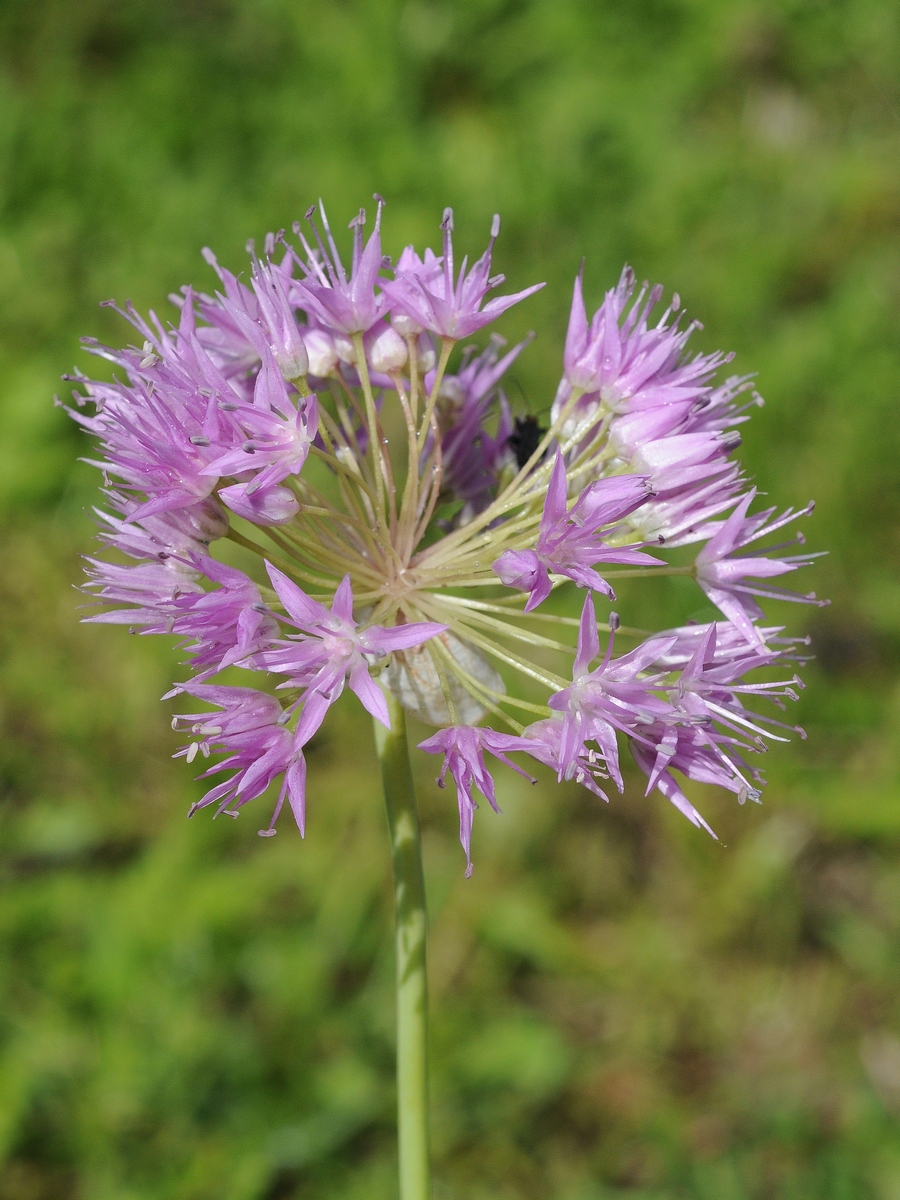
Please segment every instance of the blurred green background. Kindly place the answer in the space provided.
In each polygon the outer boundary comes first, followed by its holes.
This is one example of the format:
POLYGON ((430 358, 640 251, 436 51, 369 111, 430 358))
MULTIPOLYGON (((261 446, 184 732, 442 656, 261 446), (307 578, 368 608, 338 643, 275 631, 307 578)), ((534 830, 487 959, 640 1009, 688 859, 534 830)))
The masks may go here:
MULTIPOLYGON (((171 645, 78 624, 79 555, 90 548, 97 473, 76 461, 87 443, 51 402, 86 333, 119 344, 128 332, 98 301, 113 296, 167 313, 166 295, 184 282, 212 286, 201 246, 240 270, 245 239, 288 225, 321 194, 339 227, 377 190, 386 196, 386 250, 436 241, 442 206, 455 206, 458 246, 480 253, 494 210, 505 218, 495 262, 517 288, 542 278, 550 285, 500 325, 510 339, 534 327, 540 336, 516 369, 512 398, 545 409, 556 383, 572 279, 582 256, 595 303, 625 262, 676 289, 706 327, 697 343, 734 349, 768 401, 746 433, 745 463, 778 505, 820 502, 806 529, 813 547, 832 551, 806 578, 833 607, 778 612, 797 632, 812 628, 817 656, 797 712, 810 740, 773 753, 764 806, 739 810, 730 796, 694 794, 725 844, 716 845, 637 784, 606 808, 578 789, 500 778, 503 817, 482 810, 476 823, 474 878, 464 880, 453 796, 433 787, 434 761, 418 755, 432 918, 435 1200, 896 1200, 900 1195, 900 576, 900 419, 900 8, 890 0, 2 0, 0 18, 0 509, 2 513, 0 763, 0 1200, 380 1200, 394 1195, 390 867, 369 731, 353 704, 342 705, 312 754, 309 834, 257 839, 265 814, 230 823, 183 819, 197 788, 172 754, 171 705, 157 700, 181 668, 171 645)), ((697 599, 659 592, 653 621, 667 625, 697 599)))

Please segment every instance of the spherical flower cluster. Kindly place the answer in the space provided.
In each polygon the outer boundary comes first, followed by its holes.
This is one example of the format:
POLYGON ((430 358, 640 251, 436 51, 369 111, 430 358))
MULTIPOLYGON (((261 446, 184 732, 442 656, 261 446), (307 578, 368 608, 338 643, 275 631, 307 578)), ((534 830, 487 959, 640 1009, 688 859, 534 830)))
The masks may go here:
POLYGON ((453 348, 539 288, 487 298, 505 279, 490 272, 499 219, 478 262, 455 266, 452 211, 443 214, 441 254, 406 247, 394 268, 380 246, 381 199, 372 232, 364 238, 365 211, 354 218, 352 266, 345 268, 323 210, 294 227, 299 243, 270 234, 245 283, 204 252, 221 284, 213 296, 183 289, 176 328, 125 309, 138 345, 112 351, 86 338, 88 349, 116 365, 113 383, 77 377, 75 419, 99 441, 107 501, 101 538, 116 556, 89 559, 89 590, 103 606, 89 619, 182 637, 191 676, 173 689, 212 708, 174 718, 189 738, 183 757, 218 757, 203 775, 228 774, 195 804, 231 815, 275 784, 278 800, 264 835, 271 835, 285 800, 304 830, 307 774, 304 750, 347 684, 376 720, 389 725, 386 690, 415 718, 440 728, 420 748, 444 756, 439 782, 455 781, 468 872, 476 791, 497 807, 487 755, 528 776, 519 753, 608 799, 604 787, 624 788, 619 749, 626 743, 648 782, 699 827, 710 828, 682 790, 678 775, 758 801, 761 773, 747 761, 791 728, 748 707, 748 701, 796 699, 798 640, 765 623, 761 598, 822 602, 771 583, 815 557, 758 542, 806 512, 750 511, 755 498, 733 456, 749 408, 759 402, 747 377, 715 378, 730 356, 688 352, 694 325, 681 322, 677 297, 655 318, 662 289, 638 289, 628 268, 588 322, 578 274, 563 358, 563 374, 545 429, 530 415, 513 416, 500 382, 527 343, 506 352, 495 334, 483 350, 468 345, 452 367, 453 348), (660 574, 688 575, 722 618, 652 634, 626 628, 611 610, 598 622, 595 604, 613 602, 615 580, 660 574), (585 593, 580 620, 542 607, 555 590, 574 586, 585 593), (233 667, 257 673, 257 687, 208 682, 233 667), (242 547, 244 570, 211 548, 242 547))

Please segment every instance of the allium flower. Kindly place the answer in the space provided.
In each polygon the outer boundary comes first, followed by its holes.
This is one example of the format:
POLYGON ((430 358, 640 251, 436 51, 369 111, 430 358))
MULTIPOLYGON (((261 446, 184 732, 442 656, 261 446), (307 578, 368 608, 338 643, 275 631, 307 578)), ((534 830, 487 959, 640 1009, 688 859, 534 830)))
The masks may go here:
POLYGON ((395 313, 404 315, 421 329, 454 341, 471 335, 492 322, 507 309, 542 288, 544 284, 536 284, 515 294, 492 299, 481 307, 487 292, 505 282, 505 275, 490 276, 493 247, 500 230, 500 217, 494 215, 488 247, 470 271, 466 272, 467 258, 463 259, 455 283, 452 234, 454 226, 452 209, 446 208, 441 227, 444 233, 442 258, 426 258, 425 264, 410 257, 400 260, 395 281, 384 284, 384 290, 395 313))
POLYGON ((613 589, 593 568, 598 562, 639 566, 664 564, 633 546, 617 547, 608 544, 619 532, 618 523, 654 495, 644 476, 619 476, 599 480, 583 489, 571 509, 567 507, 567 485, 565 463, 558 448, 537 539, 534 550, 506 550, 493 564, 493 569, 505 585, 530 593, 524 611, 530 612, 546 599, 552 589, 549 571, 566 577, 580 586, 615 599, 613 589))
POLYGON ((523 755, 606 800, 605 786, 626 787, 620 749, 627 743, 647 784, 707 830, 683 780, 716 785, 743 801, 760 799, 761 776, 751 761, 769 743, 802 731, 755 709, 758 701, 782 706, 797 696, 798 641, 765 621, 760 602, 770 597, 821 603, 769 582, 809 564, 816 555, 754 548, 761 539, 807 512, 750 511, 755 499, 735 458, 741 425, 759 402, 748 376, 716 377, 731 355, 689 353, 693 324, 681 322, 677 297, 655 318, 662 289, 636 286, 628 267, 589 320, 578 273, 562 361, 562 376, 546 424, 510 408, 502 379, 531 339, 501 355, 502 339, 453 350, 542 285, 487 299, 504 277, 491 274, 497 219, 487 249, 470 270, 454 261, 452 212, 444 214, 442 254, 406 247, 393 272, 381 246, 382 200, 367 241, 362 210, 353 222, 352 266, 346 271, 323 209, 299 249, 270 234, 245 283, 207 254, 221 285, 213 296, 184 289, 175 327, 124 309, 138 340, 123 351, 87 344, 115 367, 113 383, 77 376, 75 419, 96 439, 108 491, 101 538, 115 558, 90 558, 88 592, 102 608, 86 618, 181 637, 191 676, 174 688, 214 710, 176 717, 176 727, 191 732, 183 757, 223 756, 203 774, 229 773, 194 805, 232 814, 273 787, 272 834, 285 799, 304 830, 308 746, 346 686, 382 727, 403 709, 438 730, 420 743, 455 781, 468 874, 476 791, 498 808, 490 756, 527 776, 523 755), (612 599, 617 577, 689 576, 710 619, 647 636, 594 609, 612 599), (224 669, 246 671, 251 687, 225 686, 216 679, 224 669), (585 592, 580 621, 566 615, 577 588, 585 592), (692 566, 669 551, 696 544, 692 566), (541 605, 556 587, 560 602, 541 605))
POLYGON ((617 659, 612 658, 615 631, 618 627, 617 614, 610 614, 610 634, 604 658, 598 667, 589 670, 589 664, 599 654, 599 638, 593 602, 589 595, 584 602, 572 685, 549 697, 548 704, 551 710, 562 714, 562 732, 557 767, 559 778, 572 778, 588 744, 593 742, 602 757, 605 771, 615 782, 620 792, 625 790, 619 764, 616 731, 633 735, 639 727, 666 716, 671 708, 657 693, 660 677, 648 670, 671 645, 671 639, 651 637, 629 653, 617 659))
POLYGON ((210 591, 193 591, 179 594, 171 600, 171 631, 188 638, 191 665, 200 672, 195 678, 199 681, 269 647, 280 633, 280 626, 263 601, 258 588, 245 573, 207 556, 193 560, 198 570, 209 581, 221 585, 210 591))
POLYGON ((193 740, 177 754, 192 763, 199 750, 206 758, 213 752, 225 752, 227 757, 204 772, 200 779, 233 768, 235 773, 225 781, 210 789, 188 812, 190 817, 199 809, 217 804, 217 813, 237 817, 243 805, 263 794, 275 779, 283 778, 271 826, 260 834, 267 837, 274 832, 274 823, 287 796, 301 835, 305 826, 305 790, 306 768, 302 750, 281 722, 282 710, 277 700, 253 689, 188 683, 177 688, 222 709, 219 713, 182 714, 173 719, 173 728, 193 734, 193 740))
MULTIPOLYGON (((363 246, 363 230, 367 216, 362 208, 351 223, 354 235, 351 271, 348 278, 332 235, 324 207, 320 201, 320 214, 328 243, 327 250, 313 221, 313 228, 319 251, 318 255, 310 248, 296 224, 295 231, 301 236, 307 260, 297 259, 305 275, 304 281, 294 281, 292 296, 297 306, 304 309, 312 320, 331 330, 347 334, 367 331, 386 310, 384 296, 375 291, 382 264, 380 226, 383 203, 379 197, 374 230, 367 243, 363 246)), ((305 215, 312 222, 315 210, 313 206, 305 215)))
POLYGON ((288 686, 302 689, 303 710, 298 727, 306 740, 319 729, 328 707, 341 695, 345 680, 372 716, 389 728, 390 723, 384 694, 375 684, 369 672, 370 663, 393 652, 413 649, 448 627, 432 622, 403 623, 387 628, 371 625, 360 631, 353 617, 353 599, 350 576, 346 575, 336 590, 331 610, 311 598, 281 572, 267 563, 273 587, 285 610, 287 623, 301 630, 301 635, 288 635, 288 641, 261 656, 261 666, 278 673, 290 676, 288 686))
MULTIPOLYGON (((772 585, 748 584, 747 579, 768 579, 788 573, 808 564, 818 555, 812 554, 769 557, 763 552, 755 556, 736 552, 813 510, 812 503, 796 514, 791 509, 772 521, 775 508, 748 517, 748 509, 756 494, 755 487, 744 496, 731 514, 696 556, 696 574, 699 585, 710 599, 753 645, 762 646, 762 639, 754 621, 764 615, 756 597, 766 597, 822 604, 813 593, 802 595, 772 585)), ((803 536, 799 534, 793 541, 802 545, 803 536)))
POLYGON ((494 782, 484 760, 484 751, 488 752, 532 782, 536 782, 523 768, 508 758, 509 753, 515 751, 535 752, 539 747, 533 740, 501 733, 487 727, 457 726, 444 729, 419 744, 419 748, 431 753, 443 753, 445 757, 438 781, 439 786, 444 787, 448 769, 456 785, 460 823, 460 840, 467 859, 466 876, 470 876, 472 872, 470 849, 474 812, 478 806, 472 794, 474 786, 478 789, 496 812, 500 811, 496 801, 494 782))

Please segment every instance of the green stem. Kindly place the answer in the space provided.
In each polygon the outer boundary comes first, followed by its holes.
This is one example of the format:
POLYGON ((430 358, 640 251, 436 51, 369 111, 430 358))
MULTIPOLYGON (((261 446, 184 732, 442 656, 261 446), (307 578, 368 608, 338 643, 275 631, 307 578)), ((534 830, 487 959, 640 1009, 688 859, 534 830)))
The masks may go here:
POLYGON ((397 998, 397 1063, 400 1200, 430 1200, 427 1098, 427 1015, 426 940, 427 922, 420 828, 409 758, 404 710, 392 695, 385 692, 391 721, 391 731, 375 721, 376 746, 381 766, 391 844, 395 890, 397 998))

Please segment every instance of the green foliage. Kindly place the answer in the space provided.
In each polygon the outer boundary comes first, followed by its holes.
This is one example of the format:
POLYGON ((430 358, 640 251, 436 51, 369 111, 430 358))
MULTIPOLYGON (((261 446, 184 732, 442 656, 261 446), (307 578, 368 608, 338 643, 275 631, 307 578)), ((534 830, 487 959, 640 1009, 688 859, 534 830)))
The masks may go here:
MULTIPOLYGON (((508 317, 507 336, 542 332, 515 372, 531 409, 545 410, 555 386, 572 278, 582 255, 595 301, 628 259, 640 275, 665 281, 706 324, 701 345, 733 347, 769 402, 746 429, 745 462, 774 503, 821 502, 806 532, 832 554, 816 567, 815 587, 835 604, 818 615, 787 605, 777 619, 814 630, 817 655, 798 713, 810 740, 777 752, 763 809, 697 793, 725 845, 716 845, 632 785, 607 810, 579 790, 502 778, 503 815, 478 814, 474 878, 463 880, 452 796, 437 790, 420 760, 431 903, 436 1200, 764 1200, 895 1200, 900 1194, 900 804, 900 691, 898 383, 900 11, 886 0, 332 0, 7 0, 0 8, 0 511, 3 521, 0 854, 0 1200, 373 1200, 394 1195, 389 864, 368 728, 348 703, 312 752, 309 835, 257 840, 267 812, 229 823, 183 819, 196 787, 178 764, 160 695, 180 670, 172 646, 78 624, 78 553, 89 548, 96 473, 76 461, 86 442, 50 401, 83 333, 119 342, 127 333, 99 301, 111 295, 165 312, 167 294, 188 281, 210 288, 201 246, 240 267, 245 239, 288 225, 322 194, 337 226, 376 190, 385 195, 388 251, 434 239, 443 205, 454 204, 461 245, 480 251, 494 210, 505 216, 497 260, 516 288, 546 278, 548 288, 508 317)), ((690 614, 697 597, 661 587, 647 620, 690 614)))

